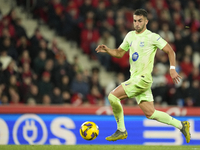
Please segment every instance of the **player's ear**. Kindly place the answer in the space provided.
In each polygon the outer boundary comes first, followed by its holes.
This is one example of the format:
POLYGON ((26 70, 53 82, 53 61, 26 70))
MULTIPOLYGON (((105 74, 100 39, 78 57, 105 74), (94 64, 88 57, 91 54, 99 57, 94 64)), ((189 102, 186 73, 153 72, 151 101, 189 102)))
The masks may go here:
POLYGON ((145 22, 146 26, 148 23, 148 19, 146 19, 146 24, 145 22))

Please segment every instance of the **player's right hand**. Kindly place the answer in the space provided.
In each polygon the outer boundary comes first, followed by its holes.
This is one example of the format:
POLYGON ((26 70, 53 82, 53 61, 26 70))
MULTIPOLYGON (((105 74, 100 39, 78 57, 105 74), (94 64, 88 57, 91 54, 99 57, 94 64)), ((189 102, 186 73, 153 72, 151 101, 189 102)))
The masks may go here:
POLYGON ((108 49, 108 47, 107 46, 102 44, 103 45, 98 45, 98 46, 95 50, 97 53, 101 52, 106 53, 108 49))

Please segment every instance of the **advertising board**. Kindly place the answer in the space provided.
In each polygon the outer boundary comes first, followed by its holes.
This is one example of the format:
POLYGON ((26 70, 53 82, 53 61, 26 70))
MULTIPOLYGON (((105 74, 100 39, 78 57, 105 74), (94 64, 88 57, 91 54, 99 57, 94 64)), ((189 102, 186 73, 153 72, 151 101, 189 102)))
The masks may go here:
POLYGON ((177 119, 184 120, 189 120, 191 127, 191 142, 187 144, 181 132, 177 129, 171 126, 160 123, 156 121, 147 119, 143 116, 137 116, 125 115, 125 123, 128 133, 128 138, 124 140, 121 140, 111 143, 105 140, 105 137, 113 134, 116 130, 116 124, 113 115, 77 115, 55 114, 0 114, 0 144, 15 144, 19 145, 22 144, 47 144, 53 145, 68 144, 72 145, 79 144, 124 144, 147 145, 200 145, 200 117, 194 116, 180 117, 176 117, 177 119), (86 121, 93 121, 98 125, 100 130, 99 135, 95 140, 91 141, 87 141, 81 138, 79 131, 81 124, 86 121))

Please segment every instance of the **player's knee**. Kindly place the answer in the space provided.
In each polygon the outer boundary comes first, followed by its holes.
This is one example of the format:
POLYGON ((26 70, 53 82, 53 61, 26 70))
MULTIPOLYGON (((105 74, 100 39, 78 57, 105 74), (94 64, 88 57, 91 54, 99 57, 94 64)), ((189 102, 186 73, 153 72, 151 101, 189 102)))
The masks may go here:
POLYGON ((108 99, 111 105, 116 104, 118 103, 116 103, 119 99, 111 93, 108 95, 108 99))
POLYGON ((152 117, 154 112, 148 111, 150 112, 146 112, 145 114, 146 118, 151 119, 155 119, 153 118, 152 117))
POLYGON ((156 110, 148 112, 147 116, 146 114, 145 114, 148 119, 152 119, 156 120, 156 116, 155 118, 156 114, 156 110))

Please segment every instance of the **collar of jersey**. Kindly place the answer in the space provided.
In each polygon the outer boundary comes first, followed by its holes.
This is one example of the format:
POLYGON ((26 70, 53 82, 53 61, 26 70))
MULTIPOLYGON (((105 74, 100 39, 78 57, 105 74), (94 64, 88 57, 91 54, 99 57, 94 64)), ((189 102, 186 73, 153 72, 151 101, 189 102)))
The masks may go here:
POLYGON ((144 35, 147 30, 147 28, 143 33, 137 34, 135 33, 136 36, 140 36, 144 35))

